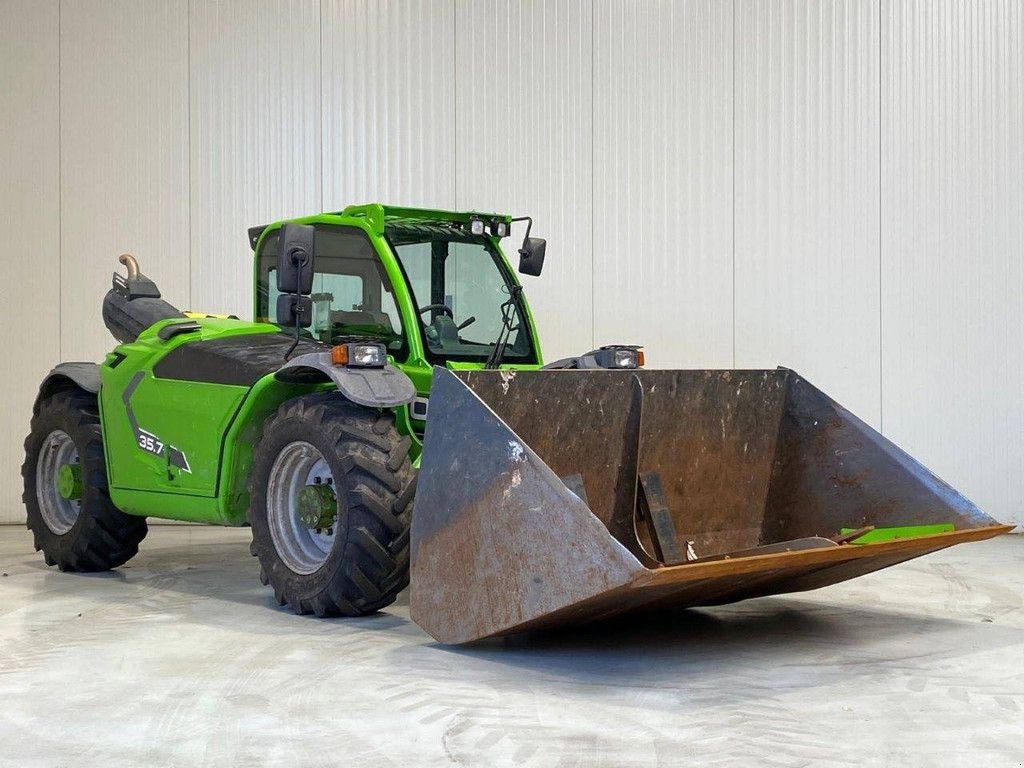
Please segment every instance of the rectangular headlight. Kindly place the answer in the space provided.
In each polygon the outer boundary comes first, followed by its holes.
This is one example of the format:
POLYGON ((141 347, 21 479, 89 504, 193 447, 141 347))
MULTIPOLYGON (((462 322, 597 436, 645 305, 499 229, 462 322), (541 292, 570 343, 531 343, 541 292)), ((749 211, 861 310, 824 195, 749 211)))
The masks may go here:
POLYGON ((362 367, 383 367, 386 362, 386 354, 384 346, 379 344, 350 344, 349 361, 349 366, 362 367))
POLYGON ((335 346, 332 350, 332 361, 335 365, 352 367, 379 368, 386 364, 387 357, 384 345, 371 343, 349 343, 335 346))
POLYGON ((638 357, 637 350, 629 349, 613 349, 612 367, 617 368, 633 369, 638 367, 638 357))
MULTIPOLYGON (((644 367, 644 353, 639 347, 630 345, 607 345, 587 355, 591 355, 597 367, 608 369, 635 369, 644 367)), ((583 367, 591 367, 584 365, 583 367)))

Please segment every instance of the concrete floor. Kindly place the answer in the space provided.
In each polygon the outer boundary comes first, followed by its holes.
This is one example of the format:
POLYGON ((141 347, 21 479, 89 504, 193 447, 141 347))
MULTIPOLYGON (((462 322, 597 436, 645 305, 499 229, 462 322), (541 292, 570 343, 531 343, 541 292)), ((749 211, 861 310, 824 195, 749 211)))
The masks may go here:
POLYGON ((327 621, 295 616, 274 605, 247 550, 248 531, 174 526, 153 527, 138 557, 116 573, 88 576, 65 574, 44 567, 24 528, 0 528, 0 765, 392 765, 569 766, 738 765, 1019 766, 1024 764, 1024 535, 967 545, 867 577, 812 593, 503 641, 463 649, 437 646, 409 620, 407 598, 375 618, 327 621))

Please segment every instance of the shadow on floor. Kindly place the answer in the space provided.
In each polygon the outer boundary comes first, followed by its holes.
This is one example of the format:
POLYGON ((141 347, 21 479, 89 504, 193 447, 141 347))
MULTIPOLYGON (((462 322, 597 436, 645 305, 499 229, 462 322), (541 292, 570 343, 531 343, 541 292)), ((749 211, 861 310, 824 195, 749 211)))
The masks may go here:
POLYGON ((416 645, 413 656, 394 660, 401 665, 423 659, 424 653, 455 657, 474 667, 496 664, 586 682, 662 680, 666 674, 697 673, 706 668, 746 670, 777 665, 831 667, 837 677, 912 665, 923 659, 946 658, 1022 643, 1022 629, 960 618, 927 615, 920 606, 908 605, 906 611, 840 602, 845 596, 837 590, 835 602, 795 597, 767 597, 715 608, 664 611, 624 616, 588 625, 520 635, 463 646, 434 644, 407 616, 408 592, 404 592, 389 610, 365 618, 321 620, 310 616, 301 617, 276 604, 270 589, 258 583, 259 565, 249 554, 247 536, 215 541, 163 529, 159 542, 144 542, 140 554, 120 570, 102 574, 62 574, 44 565, 38 553, 17 558, 17 569, 44 571, 40 591, 102 592, 98 598, 126 606, 140 605, 150 612, 187 615, 189 621, 220 625, 246 621, 248 631, 272 635, 295 633, 329 636, 347 630, 389 632, 403 644, 389 654, 407 654, 416 645), (218 608, 216 602, 228 602, 268 612, 256 614, 218 608), (212 602, 195 611, 195 597, 212 602))
POLYGON ((508 666, 591 683, 627 682, 634 684, 663 679, 667 673, 699 678, 706 673, 774 678, 786 670, 790 677, 801 677, 801 668, 817 680, 911 669, 927 661, 943 660, 1024 643, 1024 630, 977 621, 930 616, 909 609, 905 612, 781 597, 768 597, 707 609, 685 609, 621 617, 589 625, 520 635, 463 646, 430 646, 470 661, 508 666))

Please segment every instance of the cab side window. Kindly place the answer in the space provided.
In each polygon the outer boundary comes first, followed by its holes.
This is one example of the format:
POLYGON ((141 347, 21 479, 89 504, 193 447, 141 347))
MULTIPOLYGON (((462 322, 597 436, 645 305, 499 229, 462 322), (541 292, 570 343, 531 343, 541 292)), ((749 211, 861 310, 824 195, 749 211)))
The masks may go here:
MULTIPOLYGON (((317 225, 316 244, 314 259, 315 273, 311 298, 313 302, 313 324, 308 332, 315 338, 330 344, 345 336, 373 337, 384 343, 392 355, 401 356, 406 351, 402 322, 394 297, 392 286, 371 242, 364 232, 353 228, 317 225)), ((260 319, 276 322, 276 304, 277 300, 276 271, 278 232, 272 232, 265 238, 260 251, 257 310, 260 319)))

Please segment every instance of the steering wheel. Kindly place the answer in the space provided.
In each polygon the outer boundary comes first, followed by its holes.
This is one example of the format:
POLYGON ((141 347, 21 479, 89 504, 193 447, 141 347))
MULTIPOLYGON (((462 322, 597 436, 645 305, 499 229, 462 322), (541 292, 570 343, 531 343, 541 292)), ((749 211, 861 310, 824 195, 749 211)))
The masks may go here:
POLYGON ((454 318, 452 310, 445 304, 436 303, 434 304, 430 304, 419 308, 419 314, 422 314, 428 311, 434 310, 446 315, 453 320, 454 318))

